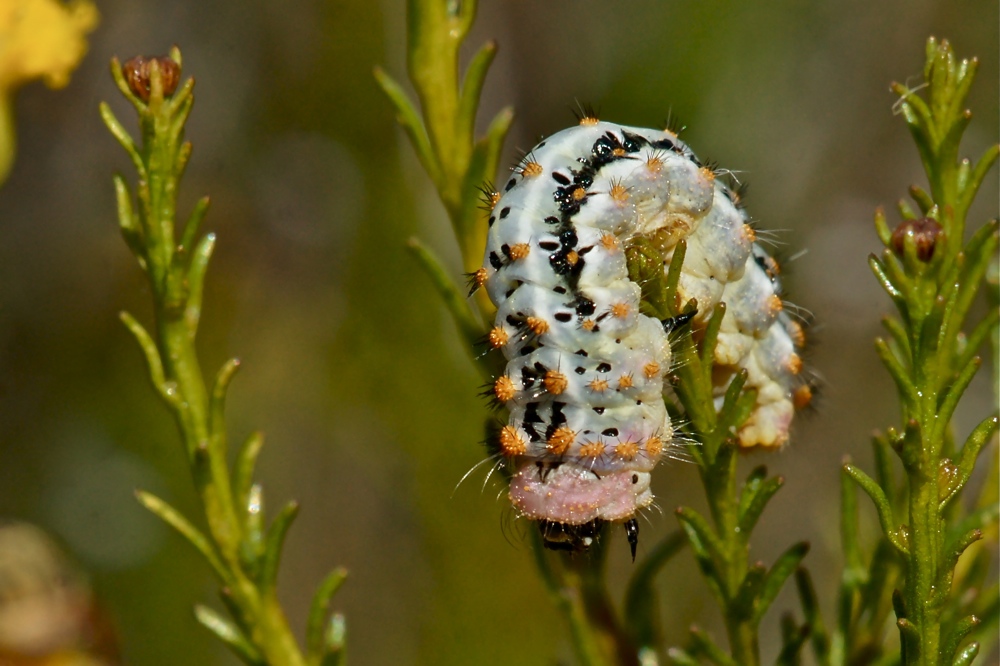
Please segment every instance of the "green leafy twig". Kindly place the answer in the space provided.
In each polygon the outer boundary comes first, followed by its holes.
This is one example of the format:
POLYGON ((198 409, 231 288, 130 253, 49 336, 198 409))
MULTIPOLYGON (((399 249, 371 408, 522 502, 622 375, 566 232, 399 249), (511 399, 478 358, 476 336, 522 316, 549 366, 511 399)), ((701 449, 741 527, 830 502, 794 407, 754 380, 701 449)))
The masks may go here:
POLYGON ((152 334, 127 312, 121 318, 136 339, 146 359, 151 380, 178 423, 193 478, 204 512, 204 531, 157 496, 137 491, 138 501, 184 536, 206 559, 221 584, 222 599, 232 614, 231 620, 204 605, 195 606, 195 617, 246 663, 276 666, 319 666, 339 663, 343 653, 343 618, 335 614, 323 631, 332 598, 345 574, 338 569, 319 590, 310 615, 307 653, 302 652, 289 628, 274 588, 285 535, 297 515, 298 505, 290 502, 266 527, 261 487, 252 482, 256 460, 263 441, 259 435, 251 436, 240 451, 232 476, 228 464, 224 406, 228 387, 240 365, 235 358, 223 365, 211 386, 207 385, 198 362, 195 340, 201 313, 204 279, 215 242, 214 233, 199 237, 199 229, 208 207, 208 198, 199 200, 177 239, 176 201, 179 182, 191 152, 191 144, 183 140, 184 126, 193 104, 193 79, 180 84, 181 53, 175 47, 168 58, 135 58, 122 66, 115 58, 110 67, 118 89, 137 111, 142 139, 137 144, 104 102, 99 109, 105 124, 130 157, 138 175, 135 194, 121 175, 114 178, 120 228, 125 240, 150 282, 154 301, 155 327, 152 334))
MULTIPOLYGON (((969 322, 969 312, 990 262, 996 260, 999 227, 995 219, 978 228, 965 242, 966 216, 980 184, 1000 153, 1000 146, 991 146, 975 164, 959 157, 960 140, 972 114, 963 107, 977 67, 976 59, 958 61, 948 43, 930 38, 924 70, 927 98, 901 84, 893 84, 900 110, 915 141, 928 178, 929 191, 915 185, 909 189, 919 213, 904 201, 898 207, 903 221, 892 231, 881 209, 875 216, 876 231, 886 250, 869 260, 874 274, 896 306, 899 317, 885 320, 889 338, 875 341, 878 354, 895 383, 901 404, 902 424, 876 439, 877 479, 873 479, 851 464, 843 469, 875 502, 885 539, 896 549, 905 586, 894 602, 903 664, 968 664, 979 650, 977 642, 965 643, 981 623, 966 600, 981 577, 955 576, 961 556, 996 521, 994 479, 983 487, 993 497, 970 515, 956 500, 966 486, 979 455, 997 431, 998 414, 987 415, 957 450, 949 427, 954 410, 981 363, 975 354, 997 325, 996 303, 980 323, 969 322), (890 448, 898 455, 905 473, 902 488, 895 483, 885 451, 890 448)), ((879 630, 869 621, 865 640, 849 636, 862 614, 879 619, 893 583, 886 571, 896 571, 896 560, 877 548, 875 558, 881 558, 882 580, 859 597, 866 581, 856 581, 847 571, 857 571, 859 562, 850 544, 842 598, 835 664, 850 663, 849 655, 879 630)), ((973 570, 986 555, 980 551, 971 558, 973 570)), ((845 509, 853 512, 853 499, 845 499, 845 509)), ((853 491, 845 486, 845 498, 853 497, 853 491)), ((854 539, 852 526, 845 539, 854 539)))
MULTIPOLYGON (((731 653, 727 655, 702 630, 692 629, 688 649, 672 649, 669 654, 675 662, 706 660, 710 663, 752 665, 760 663, 758 625, 785 582, 795 572, 809 548, 804 542, 791 547, 770 567, 749 561, 749 546, 752 532, 769 501, 784 483, 780 477, 768 477, 766 467, 754 468, 741 489, 737 487, 737 445, 733 438, 749 416, 756 399, 756 391, 745 389, 746 371, 737 374, 728 387, 720 407, 716 409, 712 373, 717 336, 726 308, 724 303, 717 306, 697 341, 689 328, 680 331, 672 345, 676 356, 675 369, 669 378, 686 418, 685 434, 696 444, 688 448, 698 466, 710 509, 710 519, 687 507, 678 508, 677 515, 700 569, 723 614, 731 653)), ((678 277, 686 255, 686 242, 678 242, 665 273, 662 253, 651 243, 642 239, 634 241, 626 250, 630 280, 641 285, 643 314, 662 320, 693 312, 695 303, 676 305, 678 277)), ((812 631, 808 623, 800 628, 789 619, 784 637, 782 661, 791 663, 812 631)))

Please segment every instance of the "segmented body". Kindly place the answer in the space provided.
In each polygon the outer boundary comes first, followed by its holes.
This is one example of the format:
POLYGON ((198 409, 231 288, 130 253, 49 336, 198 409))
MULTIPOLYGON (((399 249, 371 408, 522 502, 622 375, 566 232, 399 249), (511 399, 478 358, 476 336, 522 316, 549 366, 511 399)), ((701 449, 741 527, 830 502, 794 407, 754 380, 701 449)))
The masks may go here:
POLYGON ((627 521, 654 500, 649 488, 650 473, 670 445, 674 433, 663 400, 664 377, 672 358, 663 323, 640 313, 640 287, 629 279, 624 250, 629 241, 643 236, 660 249, 668 260, 682 238, 688 245, 678 289, 679 302, 697 299, 696 326, 703 326, 721 300, 728 303, 715 354, 720 395, 736 370, 748 369, 748 385, 758 390, 757 406, 738 436, 743 446, 779 446, 787 440, 801 365, 795 350, 802 345, 802 329, 783 312, 775 262, 754 243, 755 235, 733 192, 671 132, 619 126, 587 119, 577 126, 555 134, 534 148, 493 200, 484 266, 475 276, 499 310, 488 341, 508 358, 505 373, 495 381, 494 395, 507 406, 511 417, 498 436, 500 452, 513 463, 510 499, 523 516, 553 524, 583 525, 598 521, 627 521))

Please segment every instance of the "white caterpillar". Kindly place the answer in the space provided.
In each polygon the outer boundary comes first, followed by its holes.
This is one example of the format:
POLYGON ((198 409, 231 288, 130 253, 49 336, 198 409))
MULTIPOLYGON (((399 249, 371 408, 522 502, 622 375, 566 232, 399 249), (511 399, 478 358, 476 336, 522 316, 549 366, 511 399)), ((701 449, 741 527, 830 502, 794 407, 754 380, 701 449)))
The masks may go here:
POLYGON ((620 126, 588 119, 537 144, 499 194, 491 197, 490 229, 483 268, 474 275, 475 286, 484 286, 498 311, 487 341, 509 360, 494 386, 495 397, 509 408, 510 418, 499 434, 499 451, 512 465, 510 498, 521 515, 541 522, 546 545, 556 548, 586 549, 601 521, 624 522, 634 552, 637 535, 636 511, 651 505, 650 473, 672 442, 673 433, 663 398, 663 378, 672 358, 664 323, 639 313, 640 287, 629 280, 624 249, 629 240, 644 236, 670 258, 679 239, 688 243, 678 290, 679 302, 697 299, 695 326, 703 326, 721 300, 727 303, 715 355, 720 397, 736 371, 748 370, 747 386, 758 390, 756 408, 738 435, 742 446, 778 447, 786 441, 795 403, 808 402, 810 388, 798 379, 803 330, 783 312, 775 261, 754 243, 755 236, 732 191, 671 132, 620 126))

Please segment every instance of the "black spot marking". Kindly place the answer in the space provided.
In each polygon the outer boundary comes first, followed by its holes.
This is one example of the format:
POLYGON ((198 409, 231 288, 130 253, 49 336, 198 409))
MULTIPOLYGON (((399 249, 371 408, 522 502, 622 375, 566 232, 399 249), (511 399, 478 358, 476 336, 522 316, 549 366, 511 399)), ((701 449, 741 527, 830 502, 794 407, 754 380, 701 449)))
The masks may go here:
POLYGON ((531 402, 526 405, 525 409, 524 422, 527 423, 540 423, 544 420, 538 415, 538 403, 531 402))
POLYGON ((652 147, 662 149, 670 150, 675 151, 676 147, 675 143, 669 138, 664 138, 651 143, 652 147))
POLYGON ((558 172, 553 172, 552 177, 555 181, 561 185, 565 186, 570 184, 571 180, 566 176, 558 172))
POLYGON ((597 372, 606 373, 611 371, 611 365, 605 362, 600 364, 596 367, 597 372))
POLYGON ((550 427, 557 427, 566 423, 567 423, 567 418, 563 412, 564 407, 567 406, 565 402, 554 401, 552 405, 550 421, 550 427))
POLYGON ((593 407, 592 410, 599 415, 603 415, 605 411, 606 407, 593 407))
POLYGON ((546 224, 556 225, 561 224, 561 220, 557 217, 553 216, 550 216, 543 219, 546 224))
POLYGON ((588 357, 589 355, 587 351, 583 349, 580 349, 575 352, 575 354, 584 357, 588 357))
POLYGON ((491 251, 489 255, 489 261, 491 265, 495 270, 499 270, 503 267, 503 263, 499 256, 495 252, 491 251))
POLYGON ((578 239, 575 229, 569 228, 560 232, 560 241, 564 247, 571 248, 575 247, 578 243, 578 239))
POLYGON ((602 435, 608 437, 616 437, 620 434, 617 428, 609 428, 602 431, 602 435))
POLYGON ((596 307, 593 301, 582 295, 577 298, 577 303, 575 307, 576 312, 579 316, 584 317, 592 315, 595 311, 596 307))
POLYGON ((539 247, 544 250, 549 251, 554 251, 559 249, 559 244, 556 242, 548 241, 544 241, 539 243, 539 247))
POLYGON ((639 478, 637 474, 633 474, 632 477, 632 484, 637 484, 639 480, 639 478))
POLYGON ((557 321, 564 322, 569 322, 574 316, 570 313, 565 313, 561 312, 554 315, 554 316, 557 321))
POLYGON ((517 179, 512 177, 507 183, 505 186, 505 192, 508 192, 517 184, 516 180, 517 179))
POLYGON ((585 374, 586 370, 584 367, 576 367, 575 370, 576 374, 581 375, 585 374))
POLYGON ((521 378, 522 388, 526 390, 532 388, 538 378, 538 376, 531 368, 524 366, 521 371, 521 378))
POLYGON ((647 145, 648 141, 643 137, 623 130, 622 133, 623 137, 622 146, 627 152, 631 153, 638 152, 643 145, 647 145))
POLYGON ((504 207, 500 212, 499 219, 504 219, 510 214, 511 210, 512 209, 508 206, 509 207, 504 207))
POLYGON ((562 294, 566 294, 567 292, 566 288, 561 286, 557 286, 552 289, 556 293, 562 294))

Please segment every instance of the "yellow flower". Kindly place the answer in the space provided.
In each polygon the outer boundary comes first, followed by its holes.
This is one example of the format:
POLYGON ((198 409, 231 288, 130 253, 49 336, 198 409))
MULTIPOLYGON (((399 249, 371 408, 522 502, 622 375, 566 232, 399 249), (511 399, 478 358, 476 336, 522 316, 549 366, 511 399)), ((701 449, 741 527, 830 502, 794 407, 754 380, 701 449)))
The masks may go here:
POLYGON ((97 24, 98 14, 93 4, 86 0, 74 0, 68 4, 53 0, 0 0, 0 183, 4 180, 13 161, 15 140, 11 111, 11 94, 18 85, 36 78, 42 78, 49 87, 58 88, 68 84, 70 73, 77 65, 87 50, 85 36, 97 24))

